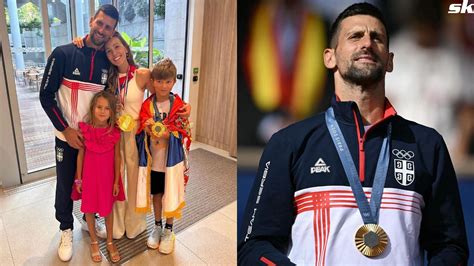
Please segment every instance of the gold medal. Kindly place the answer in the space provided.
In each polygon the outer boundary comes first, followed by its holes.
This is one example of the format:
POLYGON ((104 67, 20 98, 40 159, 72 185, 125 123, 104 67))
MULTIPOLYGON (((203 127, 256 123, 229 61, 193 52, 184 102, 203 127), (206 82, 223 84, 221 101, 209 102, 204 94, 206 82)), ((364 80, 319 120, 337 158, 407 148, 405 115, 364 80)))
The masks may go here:
POLYGON ((162 136, 166 130, 166 126, 161 122, 158 121, 153 124, 151 128, 153 134, 158 138, 162 136))
POLYGON ((123 114, 125 115, 121 115, 118 120, 118 125, 121 130, 125 132, 129 132, 133 130, 135 128, 136 122, 132 117, 132 116, 128 114, 123 114))
POLYGON ((382 254, 386 247, 389 241, 388 237, 386 233, 379 225, 375 224, 365 224, 358 229, 355 235, 355 244, 358 250, 364 255, 368 257, 374 257, 382 254))

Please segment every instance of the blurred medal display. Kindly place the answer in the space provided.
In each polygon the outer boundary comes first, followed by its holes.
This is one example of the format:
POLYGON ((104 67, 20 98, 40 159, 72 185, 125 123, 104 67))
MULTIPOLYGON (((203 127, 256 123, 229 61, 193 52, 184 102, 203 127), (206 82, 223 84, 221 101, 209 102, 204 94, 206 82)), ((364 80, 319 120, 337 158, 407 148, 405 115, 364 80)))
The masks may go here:
POLYGON ((364 255, 368 257, 374 257, 382 254, 386 247, 388 243, 388 239, 387 235, 383 229, 379 225, 375 224, 365 224, 358 229, 355 235, 355 243, 358 250, 364 255))
POLYGON ((162 136, 166 130, 166 127, 162 122, 158 121, 153 124, 151 128, 152 132, 154 135, 154 136, 158 137, 158 138, 162 136))
POLYGON ((129 132, 133 130, 135 128, 136 122, 132 117, 132 116, 128 114, 123 114, 125 115, 121 115, 118 120, 118 124, 120 129, 125 132, 129 132))

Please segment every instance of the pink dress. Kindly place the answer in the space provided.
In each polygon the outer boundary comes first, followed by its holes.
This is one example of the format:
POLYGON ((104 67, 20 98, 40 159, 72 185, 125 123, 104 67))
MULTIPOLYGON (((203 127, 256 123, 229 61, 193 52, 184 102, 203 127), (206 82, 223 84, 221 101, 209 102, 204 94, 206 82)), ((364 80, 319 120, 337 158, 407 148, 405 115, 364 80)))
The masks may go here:
POLYGON ((110 128, 95 128, 86 123, 80 122, 79 127, 83 135, 85 148, 84 153, 82 175, 82 194, 78 193, 74 184, 72 195, 72 200, 77 200, 82 198, 81 211, 84 213, 97 213, 103 217, 108 216, 112 210, 113 204, 116 200, 122 201, 126 200, 121 179, 119 181, 119 193, 116 198, 113 195, 114 171, 114 146, 120 139, 120 130, 114 127, 112 131, 108 132, 110 128))

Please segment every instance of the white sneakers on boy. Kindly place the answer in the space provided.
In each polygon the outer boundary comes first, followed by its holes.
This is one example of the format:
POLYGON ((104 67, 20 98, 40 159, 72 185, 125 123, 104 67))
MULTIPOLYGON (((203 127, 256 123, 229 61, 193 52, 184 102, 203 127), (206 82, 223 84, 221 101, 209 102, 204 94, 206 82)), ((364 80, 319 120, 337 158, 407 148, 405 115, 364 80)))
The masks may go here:
MULTIPOLYGON (((105 239, 107 238, 107 234, 105 225, 96 219, 95 226, 96 231, 96 235, 100 238, 105 239)), ((81 229, 85 231, 89 232, 89 229, 87 224, 84 220, 81 224, 81 229)))
POLYGON ((72 247, 73 236, 72 231, 71 229, 69 229, 61 231, 61 238, 60 243, 58 249, 58 255, 60 259, 60 260, 65 262, 70 260, 73 252, 72 247))
POLYGON ((153 231, 152 232, 148 238, 147 242, 147 246, 152 249, 156 249, 158 248, 162 232, 161 227, 162 226, 154 225, 153 231))
POLYGON ((161 242, 159 246, 159 252, 165 254, 170 254, 174 249, 175 235, 171 229, 169 229, 165 228, 161 237, 161 242))

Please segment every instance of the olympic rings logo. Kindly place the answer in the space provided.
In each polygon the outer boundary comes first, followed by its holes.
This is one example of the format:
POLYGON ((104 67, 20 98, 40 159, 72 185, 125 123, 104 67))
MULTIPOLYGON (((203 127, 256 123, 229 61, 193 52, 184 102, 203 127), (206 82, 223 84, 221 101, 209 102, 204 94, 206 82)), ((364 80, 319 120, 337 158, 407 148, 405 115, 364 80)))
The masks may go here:
POLYGON ((414 152, 410 151, 401 150, 395 149, 393 149, 391 153, 400 159, 404 159, 409 160, 415 156, 414 152))

